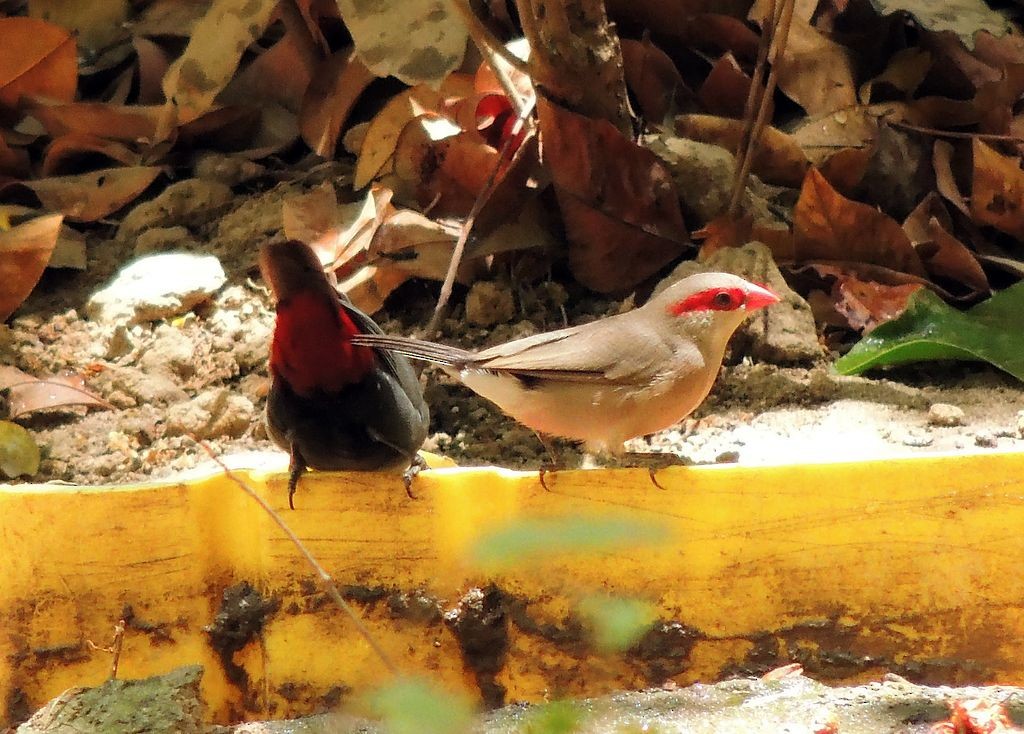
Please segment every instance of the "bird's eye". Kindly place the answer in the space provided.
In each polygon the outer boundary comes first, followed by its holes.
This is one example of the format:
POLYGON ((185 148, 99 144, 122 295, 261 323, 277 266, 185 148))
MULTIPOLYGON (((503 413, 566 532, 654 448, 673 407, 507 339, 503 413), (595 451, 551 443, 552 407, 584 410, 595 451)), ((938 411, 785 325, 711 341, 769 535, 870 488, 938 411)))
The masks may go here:
POLYGON ((718 310, 727 310, 735 307, 734 300, 734 295, 729 291, 723 290, 714 294, 712 298, 712 307, 718 310))

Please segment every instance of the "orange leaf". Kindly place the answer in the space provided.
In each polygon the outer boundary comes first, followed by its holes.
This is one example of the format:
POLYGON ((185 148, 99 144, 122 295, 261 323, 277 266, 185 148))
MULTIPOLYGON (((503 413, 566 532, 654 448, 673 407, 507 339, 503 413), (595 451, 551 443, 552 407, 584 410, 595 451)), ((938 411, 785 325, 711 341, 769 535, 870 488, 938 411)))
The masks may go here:
POLYGON ((157 125, 162 108, 158 106, 120 105, 90 102, 50 105, 41 103, 35 104, 30 108, 31 115, 40 121, 51 138, 71 133, 82 133, 113 140, 118 140, 131 143, 154 140, 157 125))
POLYGON ((69 102, 74 99, 77 83, 77 50, 74 38, 63 28, 39 19, 23 17, 0 18, 0 73, 0 106, 17 107, 23 94, 69 102))
POLYGON ((5 321, 33 290, 49 260, 59 235, 63 216, 59 214, 51 214, 34 219, 6 230, 0 229, 0 322, 5 321))
POLYGON ((1021 169, 1019 159, 1001 155, 992 148, 978 139, 973 140, 973 173, 970 206, 971 216, 975 222, 990 225, 1018 239, 1024 239, 1024 173, 1021 169))
POLYGON ((842 260, 868 263, 919 276, 925 276, 925 270, 907 235, 895 220, 871 206, 845 198, 832 187, 818 170, 812 168, 808 172, 793 214, 795 259, 799 261, 828 260, 842 260))
POLYGON ((32 189, 46 209, 63 212, 69 219, 84 222, 96 221, 119 209, 142 193, 163 170, 159 167, 136 166, 134 167, 107 169, 76 175, 47 178, 24 182, 25 186, 32 189))
POLYGON ((636 97, 640 110, 647 121, 660 125, 673 106, 682 98, 691 97, 692 93, 687 87, 675 64, 667 54, 648 40, 640 41, 623 38, 621 42, 624 75, 627 85, 636 97))
POLYGON ((72 133, 55 138, 46 149, 40 172, 43 177, 58 175, 63 166, 69 161, 82 156, 98 154, 126 166, 137 165, 140 161, 141 156, 122 144, 111 140, 106 140, 92 135, 80 133, 72 133))
POLYGON ((974 293, 986 293, 990 290, 987 278, 976 257, 968 248, 948 231, 953 227, 950 216, 938 192, 930 192, 915 208, 902 224, 904 228, 930 275, 946 279, 964 285, 974 293))
MULTIPOLYGON (((727 53, 719 58, 715 63, 699 89, 697 95, 707 112, 716 115, 742 119, 752 80, 741 68, 732 54, 727 53)), ((767 119, 771 119, 772 115, 770 107, 767 119)))

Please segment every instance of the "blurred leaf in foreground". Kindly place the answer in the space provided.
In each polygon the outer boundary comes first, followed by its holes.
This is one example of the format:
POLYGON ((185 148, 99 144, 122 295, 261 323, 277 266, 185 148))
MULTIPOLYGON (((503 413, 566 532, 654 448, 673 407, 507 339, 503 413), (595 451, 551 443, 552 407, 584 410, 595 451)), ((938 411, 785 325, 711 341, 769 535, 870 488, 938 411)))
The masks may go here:
POLYGON ((843 374, 856 374, 873 367, 944 359, 985 361, 1024 381, 1024 331, 1021 327, 1021 315, 1024 311, 1024 281, 997 294, 966 312, 961 312, 947 305, 930 290, 922 290, 911 297, 906 310, 901 316, 876 328, 847 354, 836 362, 836 370, 843 374))
POLYGON ((7 421, 0 421, 0 477, 34 476, 38 472, 40 461, 40 450, 29 432, 20 425, 7 421))
POLYGON ((628 649, 640 639, 650 628, 656 617, 654 607, 648 602, 638 599, 594 595, 584 598, 578 605, 578 612, 588 623, 595 646, 604 652, 616 652, 628 649))
POLYGON ((471 721, 472 709, 470 702, 465 697, 442 689, 430 681, 419 678, 401 678, 369 695, 367 702, 373 715, 381 719, 390 734, 457 734, 468 730, 471 721))
POLYGON ((490 569, 514 567, 546 556, 573 553, 604 552, 661 542, 668 538, 668 529, 661 524, 620 518, 593 518, 568 517, 564 518, 539 518, 516 520, 479 538, 469 552, 470 561, 479 566, 490 569))
POLYGON ((528 719, 523 730, 527 734, 571 734, 578 731, 583 719, 583 712, 579 706, 569 701, 556 701, 551 703, 535 707, 528 719))

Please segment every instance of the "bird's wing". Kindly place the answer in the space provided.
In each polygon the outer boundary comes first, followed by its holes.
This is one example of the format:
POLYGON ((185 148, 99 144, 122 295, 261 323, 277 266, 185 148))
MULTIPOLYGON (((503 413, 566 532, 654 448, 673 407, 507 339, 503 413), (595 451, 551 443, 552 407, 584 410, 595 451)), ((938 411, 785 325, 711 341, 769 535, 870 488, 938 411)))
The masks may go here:
MULTIPOLYGON (((381 369, 397 380, 418 411, 425 416, 427 409, 422 396, 422 391, 416 374, 405 357, 383 348, 374 347, 374 351, 381 369)), ((345 295, 339 292, 339 303, 351 317, 360 331, 364 334, 384 337, 384 333, 375 321, 355 306, 351 302, 345 295)))
POLYGON ((673 362, 673 349, 654 334, 642 334, 613 319, 536 335, 490 348, 479 353, 472 365, 480 368, 508 372, 523 376, 566 381, 630 384, 655 380, 661 368, 673 362))

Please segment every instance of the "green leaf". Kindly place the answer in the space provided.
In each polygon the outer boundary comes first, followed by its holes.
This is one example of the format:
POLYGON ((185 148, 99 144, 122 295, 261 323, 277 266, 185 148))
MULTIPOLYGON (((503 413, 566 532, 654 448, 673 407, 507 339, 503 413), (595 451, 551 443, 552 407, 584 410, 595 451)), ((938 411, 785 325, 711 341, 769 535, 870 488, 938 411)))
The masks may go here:
POLYGON ((618 652, 632 647, 650 628, 656 616, 655 608, 650 603, 636 599, 595 595, 583 599, 578 606, 579 613, 589 624, 595 645, 601 650, 608 652, 618 652))
POLYGON ((1011 23, 1006 15, 988 6, 984 0, 872 0, 872 4, 879 14, 886 15, 901 11, 913 16, 919 24, 930 31, 937 33, 948 31, 955 33, 969 50, 973 50, 975 44, 974 37, 977 32, 984 30, 999 38, 1011 30, 1011 23))
POLYGON ((569 553, 593 553, 662 542, 668 537, 669 531, 663 524, 619 518, 598 518, 567 517, 516 520, 477 539, 469 552, 470 561, 482 567, 493 569, 520 565, 538 558, 569 553))
POLYGON ((1024 281, 997 294, 966 312, 961 312, 947 305, 931 291, 923 289, 912 296, 904 313, 899 317, 878 327, 856 344, 850 352, 836 362, 835 369, 842 374, 856 374, 873 367, 945 359, 985 361, 1024 381, 1024 281))
POLYGON ((38 472, 40 461, 40 450, 29 432, 21 426, 15 423, 7 421, 0 421, 0 476, 14 478, 23 475, 31 477, 38 472))
POLYGON ((400 678, 387 686, 376 691, 368 697, 367 702, 373 715, 383 721, 386 730, 391 734, 457 734, 468 730, 471 722, 472 708, 468 698, 452 693, 423 678, 400 678))

